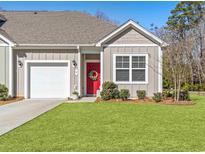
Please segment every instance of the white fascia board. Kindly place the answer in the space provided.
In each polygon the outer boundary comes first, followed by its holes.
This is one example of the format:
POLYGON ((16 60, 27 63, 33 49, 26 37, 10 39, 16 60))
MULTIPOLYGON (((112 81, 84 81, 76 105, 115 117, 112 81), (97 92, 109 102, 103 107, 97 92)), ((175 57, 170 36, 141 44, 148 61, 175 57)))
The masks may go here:
POLYGON ((161 44, 159 45, 167 44, 159 38, 155 36, 155 35, 148 31, 144 28, 133 21, 131 20, 128 21, 128 22, 124 24, 120 27, 105 37, 99 41, 96 45, 97 46, 101 46, 103 42, 104 42, 110 39, 115 36, 119 33, 127 28, 132 26, 146 35, 157 42, 161 44))
POLYGON ((4 41, 10 45, 8 46, 14 46, 15 44, 15 43, 11 41, 4 36, 0 34, 0 38, 4 41))
POLYGON ((38 46, 45 47, 55 47, 53 46, 62 47, 71 47, 86 46, 95 46, 95 44, 18 44, 18 46, 32 46, 32 47, 36 46, 40 47, 38 46))
POLYGON ((101 46, 106 47, 148 47, 146 46, 151 47, 149 46, 153 47, 152 46, 156 47, 154 46, 158 47, 158 45, 156 44, 104 44, 101 46))

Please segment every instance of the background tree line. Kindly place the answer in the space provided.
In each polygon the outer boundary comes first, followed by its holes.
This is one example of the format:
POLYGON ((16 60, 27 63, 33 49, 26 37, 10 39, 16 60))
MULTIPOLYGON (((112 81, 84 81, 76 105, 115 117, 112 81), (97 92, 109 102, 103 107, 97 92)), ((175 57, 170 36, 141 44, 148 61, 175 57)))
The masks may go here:
POLYGON ((174 89, 175 95, 175 100, 179 100, 181 90, 205 90, 205 49, 204 51, 205 42, 204 38, 205 38, 205 3, 201 1, 193 2, 187 2, 183 1, 178 3, 175 8, 171 11, 171 15, 168 19, 166 26, 159 29, 154 27, 155 34, 157 35, 169 45, 163 48, 163 85, 165 89, 174 89))

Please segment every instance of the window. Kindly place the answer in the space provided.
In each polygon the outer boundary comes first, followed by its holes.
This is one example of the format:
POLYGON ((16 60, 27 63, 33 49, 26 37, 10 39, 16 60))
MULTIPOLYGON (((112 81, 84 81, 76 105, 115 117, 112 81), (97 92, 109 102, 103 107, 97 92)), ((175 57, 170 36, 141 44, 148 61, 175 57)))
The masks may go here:
POLYGON ((115 65, 114 72, 114 78, 115 82, 132 83, 136 82, 137 83, 143 83, 147 82, 147 55, 145 54, 139 54, 137 55, 133 54, 129 55, 125 54, 126 55, 120 55, 116 54, 115 56, 114 54, 114 61, 115 65))
POLYGON ((129 56, 117 56, 116 59, 116 81, 129 81, 129 56))
POLYGON ((146 63, 145 56, 132 56, 132 81, 145 81, 146 63))

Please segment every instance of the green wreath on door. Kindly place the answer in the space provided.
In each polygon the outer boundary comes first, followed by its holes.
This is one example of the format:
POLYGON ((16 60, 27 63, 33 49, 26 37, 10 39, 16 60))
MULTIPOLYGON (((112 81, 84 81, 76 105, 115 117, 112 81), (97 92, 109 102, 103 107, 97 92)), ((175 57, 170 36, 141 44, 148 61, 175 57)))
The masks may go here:
POLYGON ((96 81, 98 78, 98 72, 94 71, 96 70, 91 70, 88 74, 88 76, 91 80, 96 81))

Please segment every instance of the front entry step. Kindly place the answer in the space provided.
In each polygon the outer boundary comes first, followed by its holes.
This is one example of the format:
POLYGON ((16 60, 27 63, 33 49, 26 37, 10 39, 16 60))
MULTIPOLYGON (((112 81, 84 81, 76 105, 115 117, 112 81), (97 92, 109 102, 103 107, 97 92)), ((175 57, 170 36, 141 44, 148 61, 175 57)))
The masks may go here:
POLYGON ((85 102, 83 103, 90 102, 95 102, 96 98, 97 97, 83 97, 78 100, 71 100, 67 101, 67 103, 71 103, 80 102, 85 102))

